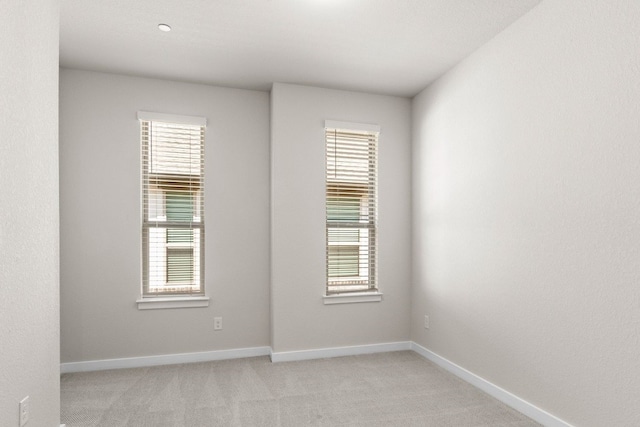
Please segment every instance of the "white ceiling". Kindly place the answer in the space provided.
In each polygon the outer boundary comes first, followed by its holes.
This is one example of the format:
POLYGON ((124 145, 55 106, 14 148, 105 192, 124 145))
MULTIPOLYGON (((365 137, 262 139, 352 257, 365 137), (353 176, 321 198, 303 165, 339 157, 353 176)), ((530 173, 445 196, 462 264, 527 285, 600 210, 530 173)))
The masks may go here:
POLYGON ((269 90, 273 81, 404 96, 412 96, 535 6, 541 0, 62 0, 61 14, 60 65, 67 67, 252 89, 269 90), (167 23, 174 29, 167 34, 158 30, 158 23, 167 23))

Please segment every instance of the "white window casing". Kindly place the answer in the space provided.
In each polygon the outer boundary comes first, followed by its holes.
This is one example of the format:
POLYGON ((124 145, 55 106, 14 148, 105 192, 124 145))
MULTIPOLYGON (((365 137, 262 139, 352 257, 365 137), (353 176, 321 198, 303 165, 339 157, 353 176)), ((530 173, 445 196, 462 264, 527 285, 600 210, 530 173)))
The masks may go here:
POLYGON ((179 299, 186 297, 204 298, 204 142, 206 118, 170 115, 140 111, 138 115, 141 127, 142 199, 142 301, 147 298, 172 297, 179 299))
MULTIPOLYGON (((377 220, 377 161, 379 126, 374 125, 329 121, 325 121, 326 168, 326 296, 369 293, 378 293, 377 272, 377 243, 378 239, 377 220)), ((356 303, 370 298, 352 298, 356 303)), ((326 303, 335 300, 324 298, 326 303)))

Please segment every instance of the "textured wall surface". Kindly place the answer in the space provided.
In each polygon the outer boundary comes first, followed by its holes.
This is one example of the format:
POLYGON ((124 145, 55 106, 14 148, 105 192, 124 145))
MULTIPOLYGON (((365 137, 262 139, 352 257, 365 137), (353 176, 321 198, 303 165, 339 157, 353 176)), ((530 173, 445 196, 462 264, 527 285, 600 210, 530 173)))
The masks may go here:
POLYGON ((57 0, 39 1, 3 0, 0 6, 0 426, 18 426, 18 402, 25 396, 30 396, 30 426, 59 426, 59 304, 58 163, 58 57, 59 5, 57 0))
POLYGON ((271 248, 272 348, 277 352, 403 341, 407 340, 409 331, 410 251, 410 101, 405 98, 374 95, 276 83, 272 90, 271 139, 271 248), (379 284, 384 296, 383 302, 351 304, 324 305, 322 300, 325 290, 325 220, 325 148, 324 123, 325 119, 349 122, 377 124, 381 126, 379 142, 379 222, 379 284))
POLYGON ((61 255, 61 323, 62 361, 67 362, 267 346, 269 342, 269 93, 62 69, 60 92, 60 169, 61 255), (207 294, 211 299, 209 307, 161 310, 138 310, 135 303, 140 294, 140 129, 136 114, 138 110, 207 117, 208 122, 205 145, 205 225, 206 229, 205 284, 207 294), (213 332, 213 316, 223 316, 223 330, 213 332))
POLYGON ((583 426, 640 426, 640 262, 640 53, 640 3, 636 1, 572 0, 546 0, 414 99, 413 112, 414 161, 412 339, 453 362, 573 424, 583 426), (430 330, 422 328, 424 314, 430 314, 430 330))

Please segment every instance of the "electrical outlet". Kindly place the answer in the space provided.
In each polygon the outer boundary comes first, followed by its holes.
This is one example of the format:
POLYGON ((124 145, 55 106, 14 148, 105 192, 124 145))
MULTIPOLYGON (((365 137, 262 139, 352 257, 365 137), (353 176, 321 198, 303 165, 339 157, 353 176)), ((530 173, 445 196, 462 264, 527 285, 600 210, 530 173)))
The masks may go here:
POLYGON ((429 317, 430 316, 426 315, 424 317, 424 327, 425 329, 429 329, 430 325, 429 324, 429 317))
POLYGON ((214 317, 214 330, 222 330, 222 317, 214 317))
POLYGON ((30 406, 29 403, 29 396, 27 396, 21 400, 19 404, 19 415, 20 427, 24 426, 28 423, 29 419, 30 406))

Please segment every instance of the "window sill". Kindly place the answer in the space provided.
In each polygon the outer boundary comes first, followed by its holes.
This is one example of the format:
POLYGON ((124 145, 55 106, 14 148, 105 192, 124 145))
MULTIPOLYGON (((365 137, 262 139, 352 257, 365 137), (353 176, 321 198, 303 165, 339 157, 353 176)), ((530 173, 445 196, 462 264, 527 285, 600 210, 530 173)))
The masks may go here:
POLYGON ((202 307, 208 307, 210 298, 203 296, 197 297, 157 297, 141 298, 136 301, 139 310, 158 309, 191 308, 202 307))
POLYGON ((383 294, 379 292, 364 292, 360 293, 341 294, 329 295, 323 295, 323 301, 325 305, 340 304, 359 303, 374 302, 378 302, 382 301, 383 294))

